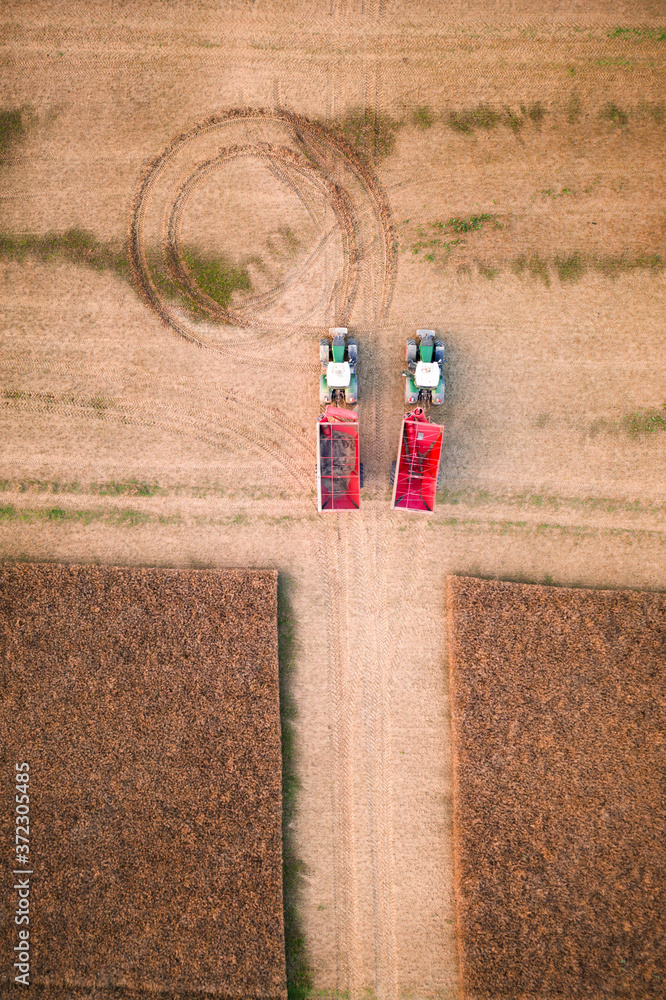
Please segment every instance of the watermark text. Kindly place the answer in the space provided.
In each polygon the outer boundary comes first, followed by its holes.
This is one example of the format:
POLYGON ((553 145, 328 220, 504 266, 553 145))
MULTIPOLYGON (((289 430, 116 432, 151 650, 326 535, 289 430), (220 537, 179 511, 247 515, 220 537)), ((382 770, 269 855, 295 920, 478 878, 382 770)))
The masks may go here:
POLYGON ((15 852, 14 889, 16 893, 16 907, 14 920, 17 927, 17 942, 14 946, 14 954, 15 982, 28 986, 30 982, 30 891, 33 872, 30 856, 30 770, 28 762, 16 763, 14 777, 16 790, 15 799, 15 852))

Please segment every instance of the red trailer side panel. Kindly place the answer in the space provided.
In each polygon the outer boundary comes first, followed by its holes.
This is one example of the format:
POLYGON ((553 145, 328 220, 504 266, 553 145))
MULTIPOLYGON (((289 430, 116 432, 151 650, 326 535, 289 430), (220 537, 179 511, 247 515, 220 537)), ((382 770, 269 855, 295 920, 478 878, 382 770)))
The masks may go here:
POLYGON ((435 504, 438 472, 443 440, 443 426, 429 423, 426 418, 411 414, 403 420, 401 435, 395 474, 392 508, 425 511, 433 511, 435 504))
POLYGON ((318 511, 359 509, 360 504, 360 474, 357 414, 352 411, 339 411, 333 407, 328 407, 326 413, 318 423, 317 473, 318 487, 318 511))

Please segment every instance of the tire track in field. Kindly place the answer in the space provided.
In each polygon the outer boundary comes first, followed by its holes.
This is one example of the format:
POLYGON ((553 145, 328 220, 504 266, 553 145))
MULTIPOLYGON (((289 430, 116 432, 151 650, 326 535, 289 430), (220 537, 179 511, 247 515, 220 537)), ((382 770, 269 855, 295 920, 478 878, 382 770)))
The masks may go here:
MULTIPOLYGON (((307 466, 305 461, 299 461, 265 433, 261 434, 247 428, 246 424, 233 415, 232 407, 238 407, 241 402, 225 393, 224 399, 230 406, 217 413, 209 413, 193 408, 173 406, 154 399, 142 404, 115 398, 111 405, 100 410, 97 396, 65 394, 59 399, 48 393, 22 391, 20 397, 3 397, 0 404, 4 408, 44 413, 59 413, 77 415, 83 412, 95 415, 95 419, 115 419, 121 422, 149 427, 189 437, 210 445, 224 447, 228 431, 270 456, 287 470, 304 490, 313 484, 304 471, 307 466), (225 426, 219 430, 221 416, 225 426), (162 420, 153 414, 163 414, 162 420), (146 412, 149 407, 151 416, 146 412)), ((303 456, 305 449, 299 442, 299 451, 303 456)))
POLYGON ((327 602, 327 622, 329 638, 328 666, 329 709, 331 720, 333 811, 334 882, 336 973, 336 989, 339 995, 358 998, 362 985, 359 971, 358 910, 358 890, 356 868, 354 777, 355 754, 352 712, 355 698, 350 661, 349 624, 349 528, 343 516, 335 514, 319 521, 318 542, 319 566, 326 567, 325 582, 327 602))
MULTIPOLYGON (((348 605, 348 553, 346 544, 347 526, 343 515, 329 513, 320 515, 317 535, 319 564, 328 568, 325 577, 328 636, 328 698, 331 759, 332 819, 335 979, 335 993, 355 998, 360 988, 358 938, 358 893, 356 871, 356 853, 354 791, 354 753, 353 722, 350 709, 353 704, 351 680, 348 605)), ((327 177, 332 175, 333 157, 329 147, 317 159, 327 177)), ((329 105, 332 99, 330 91, 332 78, 329 72, 329 105)))
MULTIPOLYGON (((393 807, 389 679, 391 675, 390 635, 387 608, 388 567, 397 536, 397 526, 389 511, 374 506, 363 512, 365 535, 365 553, 359 571, 368 575, 366 591, 374 596, 370 618, 372 628, 365 645, 364 672, 366 683, 364 698, 364 729, 369 816, 372 833, 373 912, 375 951, 375 989, 378 1000, 394 1000, 398 995, 394 886, 393 807)), ((381 484, 387 471, 386 446, 388 399, 397 379, 387 375, 378 335, 374 338, 374 360, 372 384, 373 434, 377 485, 381 484)), ((406 612, 405 604, 392 609, 390 627, 400 635, 406 612)))
MULTIPOLYGON (((396 527, 393 519, 375 508, 362 512, 364 543, 361 549, 358 571, 361 577, 367 574, 365 591, 371 598, 371 612, 367 619, 373 626, 364 637, 363 674, 363 720, 368 819, 370 829, 375 990, 378 1000, 397 1000, 398 993, 393 806, 390 711, 390 676, 391 664, 389 622, 387 610, 387 570, 396 539, 396 527)), ((382 482, 387 450, 385 439, 388 428, 389 393, 401 389, 400 383, 392 374, 383 357, 381 332, 378 328, 382 311, 376 303, 385 290, 375 288, 374 278, 377 272, 372 259, 380 249, 371 245, 368 252, 364 301, 364 324, 369 332, 368 344, 373 362, 370 380, 373 436, 372 456, 375 460, 377 481, 382 482)), ((380 60, 375 57, 365 79, 366 103, 372 106, 375 119, 381 114, 382 88, 380 60)), ((391 616, 391 627, 399 633, 405 612, 402 604, 391 616)), ((380 6, 376 4, 372 13, 376 21, 380 19, 380 6)))
POLYGON ((268 168, 275 178, 292 189, 305 208, 312 221, 318 226, 321 220, 317 218, 309 201, 305 196, 302 189, 290 175, 275 162, 268 162, 268 168))
MULTIPOLYGON (((357 551, 349 542, 350 526, 345 514, 324 513, 320 516, 318 538, 319 565, 328 568, 325 578, 327 596, 329 712, 333 799, 333 888, 335 912, 334 937, 336 972, 335 988, 338 996, 346 996, 351 1000, 359 1000, 363 985, 360 970, 359 903, 357 871, 356 816, 354 789, 354 775, 357 755, 355 749, 353 712, 356 694, 352 673, 352 646, 350 634, 350 594, 351 573, 356 569, 357 551)), ((328 110, 331 117, 338 106, 337 73, 334 68, 328 75, 328 110)), ((334 158, 328 146, 315 153, 325 173, 329 175, 333 169, 334 158)))
MULTIPOLYGON (((358 943, 339 926, 341 917, 348 924, 347 912, 341 912, 336 921, 338 965, 347 975, 339 985, 346 989, 351 1000, 358 1000, 369 985, 379 1000, 396 1000, 398 995, 395 918, 389 679, 390 653, 386 592, 388 560, 396 539, 395 528, 371 506, 362 506, 357 516, 338 516, 349 557, 347 564, 341 563, 339 569, 347 575, 340 597, 349 634, 348 671, 359 678, 358 700, 361 718, 350 734, 358 739, 362 753, 355 752, 348 780, 353 790, 354 774, 363 779, 364 793, 362 801, 351 799, 352 819, 368 831, 369 857, 361 853, 351 831, 343 852, 354 851, 354 865, 364 867, 369 877, 370 913, 358 927, 358 943), (365 971, 361 977, 361 948, 372 953, 372 980, 368 984, 365 971), (364 609, 362 617, 353 614, 353 604, 364 609), (340 944, 345 946, 347 955, 340 956, 340 944)), ((370 482, 381 482, 386 450, 385 442, 390 374, 386 376, 378 325, 388 293, 385 275, 377 284, 374 277, 382 271, 383 247, 380 241, 365 241, 365 253, 359 263, 361 327, 359 331, 359 357, 362 386, 359 411, 362 426, 371 432, 363 437, 363 459, 374 467, 370 482)), ((362 901, 357 895, 361 886, 356 876, 350 889, 356 897, 346 905, 356 919, 360 913, 362 901)), ((373 80, 371 105, 379 101, 379 85, 373 80)), ((336 869, 336 880, 346 871, 336 869)), ((362 214, 373 212, 372 207, 365 207, 362 214)), ((400 628, 399 614, 393 627, 400 628)))
MULTIPOLYGON (((396 917, 395 912, 395 875, 393 805, 391 721, 391 682, 393 662, 390 653, 389 617, 387 610, 387 581, 396 539, 396 529, 389 511, 375 512, 372 517, 371 528, 372 546, 377 584, 377 602, 375 640, 376 646, 375 656, 376 670, 371 706, 375 720, 372 735, 375 745, 373 782, 378 790, 376 810, 377 872, 376 922, 380 929, 377 967, 378 971, 377 994, 379 1000, 395 1000, 398 994, 396 917)), ((406 617, 403 606, 399 612, 391 615, 391 627, 399 630, 406 617)))
POLYGON ((171 209, 170 220, 158 240, 166 269, 186 297, 215 320, 262 328, 274 326, 259 314, 289 288, 302 281, 302 271, 290 276, 279 287, 247 304, 225 309, 203 293, 190 276, 178 241, 178 223, 188 195, 195 183, 227 158, 242 155, 260 157, 293 180, 298 174, 297 195, 303 200, 302 181, 316 184, 333 210, 344 241, 342 273, 334 283, 331 299, 338 301, 336 323, 347 326, 356 298, 358 259, 365 254, 361 240, 368 242, 381 273, 380 311, 388 309, 395 279, 396 245, 388 200, 372 170, 347 142, 322 125, 281 108, 271 109, 233 109, 192 126, 174 139, 157 158, 148 165, 138 185, 129 225, 128 250, 134 282, 143 298, 169 328, 196 346, 224 353, 233 352, 236 363, 312 372, 313 366, 275 361, 260 354, 239 352, 235 346, 209 342, 201 329, 189 326, 184 315, 168 303, 158 289, 149 264, 146 243, 146 213, 151 197, 161 197, 158 183, 171 163, 201 137, 209 138, 227 125, 242 126, 253 142, 233 145, 181 177, 171 209), (276 146, 258 138, 261 126, 281 127, 292 146, 276 146), (338 164, 347 178, 346 185, 333 179, 331 164, 338 164), (370 202, 369 224, 357 222, 358 210, 370 202))
MULTIPOLYGON (((201 390, 201 379, 196 376, 179 376, 177 381, 172 378, 147 371, 143 368, 135 369, 122 364, 81 365, 66 361, 46 361, 23 359, 13 365, 10 359, 3 366, 7 375, 12 376, 30 373, 57 373, 62 376, 77 377, 89 380, 91 376, 108 379, 126 380, 128 373, 139 375, 135 388, 139 389, 146 385, 154 387, 168 393, 182 392, 185 384, 192 390, 201 390)), ((252 410, 253 419, 279 425, 282 431, 287 432, 293 444, 297 440, 305 462, 311 462, 313 446, 312 431, 295 423, 290 415, 279 409, 266 404, 264 400, 247 397, 240 399, 220 388, 216 381, 214 387, 216 400, 223 399, 230 408, 252 410)), ((199 418, 206 427, 212 425, 215 432, 219 427, 219 415, 216 410, 182 406, 176 408, 178 412, 188 412, 192 418, 199 418)), ((128 408, 141 411, 146 407, 137 401, 125 400, 124 405, 128 408)), ((69 392, 60 395, 70 398, 83 397, 78 393, 69 392)), ((160 400, 159 404, 164 407, 169 405, 160 400)), ((43 393, 45 399, 49 397, 49 393, 43 393)), ((89 399, 96 398, 90 394, 89 399)))
MULTIPOLYGON (((398 995, 395 920, 391 763, 390 705, 391 700, 389 630, 386 595, 387 570, 395 545, 396 533, 386 512, 373 508, 364 512, 363 519, 356 522, 354 551, 356 555, 359 592, 362 596, 364 611, 362 632, 357 643, 359 668, 362 678, 362 734, 364 755, 365 803, 369 836, 372 925, 368 930, 372 933, 374 990, 378 1000, 395 1000, 398 995)), ((398 613, 391 621, 391 628, 401 629, 401 617, 398 613)))

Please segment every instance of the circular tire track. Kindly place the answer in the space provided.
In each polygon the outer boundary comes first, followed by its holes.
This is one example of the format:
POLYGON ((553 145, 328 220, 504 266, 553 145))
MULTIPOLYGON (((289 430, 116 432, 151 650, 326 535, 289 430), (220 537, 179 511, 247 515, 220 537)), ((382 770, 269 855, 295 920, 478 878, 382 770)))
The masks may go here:
MULTIPOLYGON (((343 324, 347 320, 356 295, 358 262, 360 255, 354 213, 350 200, 341 187, 315 171, 308 162, 287 147, 275 148, 267 144, 258 148, 254 145, 236 146, 221 150, 218 156, 199 165, 183 184, 173 205, 169 217, 167 235, 167 264, 172 274, 193 300, 203 307, 209 315, 223 322, 243 325, 251 319, 253 312, 268 306, 297 279, 292 277, 278 283, 269 292, 254 296, 240 308, 225 309, 198 288, 184 260, 180 238, 182 217, 190 195, 198 183, 231 159, 253 157, 279 164, 289 172, 299 174, 322 191, 330 203, 343 238, 343 275, 342 284, 346 305, 339 321, 343 324)), ((311 261, 318 248, 314 249, 305 266, 311 261)), ((329 237, 325 233, 318 245, 329 237)))
MULTIPOLYGON (((321 251, 328 234, 323 234, 307 261, 273 288, 229 309, 223 307, 198 288, 184 260, 178 231, 187 201, 197 184, 226 161, 243 157, 259 158, 308 207, 308 191, 316 192, 332 209, 342 244, 342 271, 332 283, 328 299, 337 301, 336 324, 351 325, 357 296, 359 264, 374 268, 379 294, 378 315, 385 316, 391 302, 396 268, 396 244, 388 199, 371 169, 350 145, 322 125, 287 110, 233 109, 197 124, 175 137, 165 150, 148 165, 136 191, 129 224, 128 251, 134 281, 142 297, 172 331, 197 346, 227 353, 232 347, 211 340, 172 305, 156 277, 149 259, 150 252, 160 251, 163 264, 178 293, 212 321, 258 327, 280 325, 262 319, 262 313, 293 285, 304 280, 308 269, 321 251), (208 145, 230 126, 243 130, 252 141, 226 144, 213 157, 197 158, 196 143, 205 140, 208 145), (155 234, 149 251, 146 229, 147 213, 153 218, 156 208, 161 209, 162 232, 155 234), (189 157, 195 160, 180 169, 174 191, 162 192, 160 182, 166 183, 167 172, 189 157), (256 132, 262 127, 283 133, 285 145, 260 140, 256 132), (333 179, 331 174, 336 165, 345 182, 333 179)), ((239 363, 252 362, 283 369, 285 363, 234 350, 234 357, 239 363)), ((289 368, 313 372, 317 366, 290 362, 289 368)))

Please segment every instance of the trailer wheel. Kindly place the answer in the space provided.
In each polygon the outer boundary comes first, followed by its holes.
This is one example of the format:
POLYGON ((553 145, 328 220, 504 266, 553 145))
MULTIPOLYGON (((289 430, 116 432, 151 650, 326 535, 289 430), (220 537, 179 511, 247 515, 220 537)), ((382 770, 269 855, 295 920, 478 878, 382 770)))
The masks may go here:
POLYGON ((441 486, 442 476, 443 475, 441 465, 438 469, 437 482, 436 486, 436 490, 439 491, 441 486))
POLYGON ((390 483, 391 487, 393 487, 395 480, 396 462, 395 459, 392 463, 391 467, 390 478, 390 483))
POLYGON ((361 461, 359 468, 359 474, 360 488, 362 489, 364 486, 364 465, 361 461))

